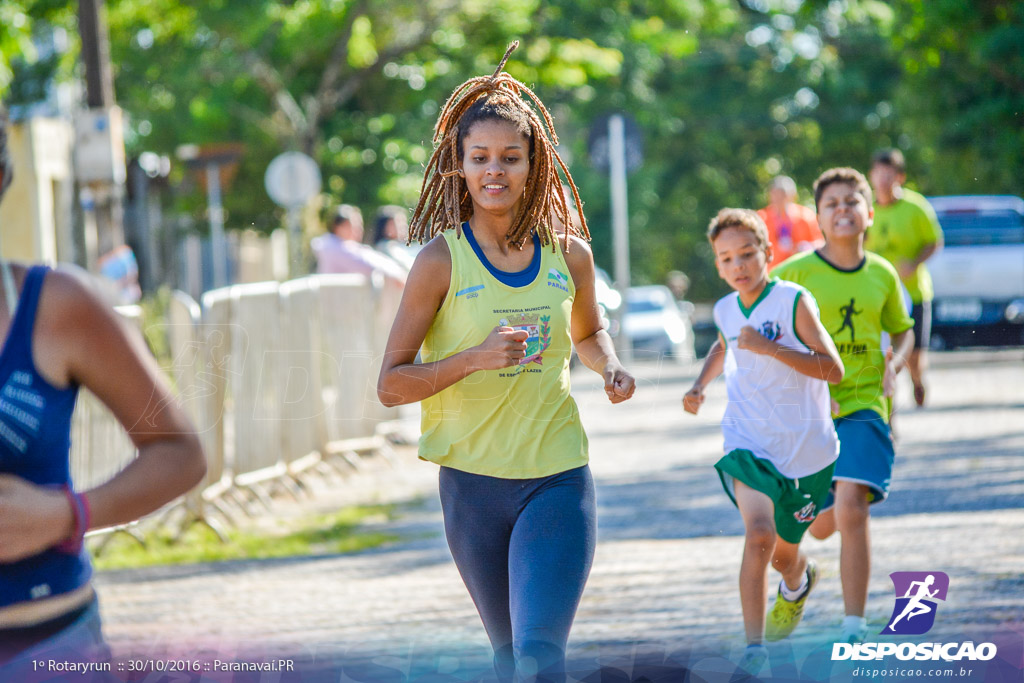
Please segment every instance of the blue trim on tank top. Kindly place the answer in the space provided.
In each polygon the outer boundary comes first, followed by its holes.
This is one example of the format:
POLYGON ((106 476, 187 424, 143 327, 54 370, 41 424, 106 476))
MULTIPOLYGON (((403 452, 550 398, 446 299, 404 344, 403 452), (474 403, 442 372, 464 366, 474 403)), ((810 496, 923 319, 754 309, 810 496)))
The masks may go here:
POLYGON ((531 263, 523 270, 516 272, 508 272, 499 269, 489 262, 475 238, 467 220, 462 224, 462 228, 469 244, 480 261, 491 275, 507 286, 514 287, 524 287, 533 283, 540 271, 541 255, 541 247, 539 237, 536 233, 532 237, 535 250, 531 263))
POLYGON ((26 362, 33 375, 43 379, 45 384, 49 384, 36 370, 31 351, 35 318, 42 286, 47 270, 45 266, 36 265, 28 268, 22 284, 22 290, 17 296, 16 308, 10 321, 6 337, 0 347, 0 366, 9 362, 12 357, 26 362))

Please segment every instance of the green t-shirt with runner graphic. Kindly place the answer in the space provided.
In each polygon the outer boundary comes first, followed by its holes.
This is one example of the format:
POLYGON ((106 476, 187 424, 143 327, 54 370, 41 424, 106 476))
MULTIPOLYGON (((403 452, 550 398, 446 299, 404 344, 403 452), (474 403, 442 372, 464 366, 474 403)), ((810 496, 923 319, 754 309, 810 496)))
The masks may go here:
POLYGON ((885 354, 881 346, 882 332, 896 334, 911 328, 914 322, 908 314, 896 270, 886 259, 867 251, 864 260, 856 269, 844 270, 830 263, 817 252, 805 252, 789 259, 772 270, 773 276, 800 284, 811 292, 818 305, 822 324, 835 343, 845 368, 843 379, 839 384, 830 386, 831 395, 840 405, 840 417, 865 409, 873 410, 887 420, 889 416, 889 401, 884 397, 882 383, 885 366, 885 354))

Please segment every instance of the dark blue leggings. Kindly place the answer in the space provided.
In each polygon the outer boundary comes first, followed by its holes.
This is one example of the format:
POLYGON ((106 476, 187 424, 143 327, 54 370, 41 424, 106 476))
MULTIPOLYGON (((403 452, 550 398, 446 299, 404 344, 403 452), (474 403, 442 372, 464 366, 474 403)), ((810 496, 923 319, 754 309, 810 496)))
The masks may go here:
POLYGON ((553 681, 564 681, 565 653, 570 628, 592 564, 596 540, 596 508, 593 482, 588 465, 538 479, 504 479, 472 474, 445 467, 440 470, 440 494, 448 543, 456 564, 478 610, 495 653, 494 664, 499 680, 511 681, 518 671, 519 678, 553 681))

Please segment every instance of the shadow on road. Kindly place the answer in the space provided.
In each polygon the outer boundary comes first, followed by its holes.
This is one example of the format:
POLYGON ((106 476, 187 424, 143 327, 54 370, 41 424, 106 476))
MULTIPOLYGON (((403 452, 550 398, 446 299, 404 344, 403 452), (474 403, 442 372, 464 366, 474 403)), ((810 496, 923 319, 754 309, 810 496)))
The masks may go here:
MULTIPOLYGON (((990 436, 986 438, 923 442, 908 441, 897 446, 897 457, 890 496, 884 503, 872 507, 872 516, 889 517, 914 514, 1015 509, 1024 507, 1024 432, 990 436)), ((643 539, 678 539, 722 535, 742 535, 743 528, 739 514, 723 491, 712 464, 700 464, 644 473, 628 480, 620 478, 598 481, 599 522, 600 538, 608 540, 643 539)), ((678 430, 665 429, 665 434, 694 433, 692 427, 678 430)), ((1002 404, 992 407, 1007 408, 1002 404)))

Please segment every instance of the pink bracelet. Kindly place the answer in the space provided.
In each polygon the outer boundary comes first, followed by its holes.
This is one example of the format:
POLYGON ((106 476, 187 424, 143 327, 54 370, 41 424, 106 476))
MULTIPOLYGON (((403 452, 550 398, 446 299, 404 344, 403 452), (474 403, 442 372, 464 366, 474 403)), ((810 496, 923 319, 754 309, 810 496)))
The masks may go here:
POLYGON ((55 551, 71 554, 77 554, 81 552, 85 534, 89 528, 91 520, 91 511, 88 499, 84 493, 76 493, 68 486, 63 486, 62 489, 71 507, 74 520, 74 531, 68 538, 54 547, 55 551))

